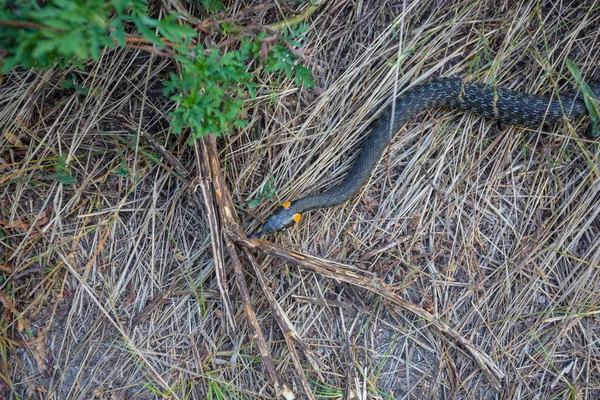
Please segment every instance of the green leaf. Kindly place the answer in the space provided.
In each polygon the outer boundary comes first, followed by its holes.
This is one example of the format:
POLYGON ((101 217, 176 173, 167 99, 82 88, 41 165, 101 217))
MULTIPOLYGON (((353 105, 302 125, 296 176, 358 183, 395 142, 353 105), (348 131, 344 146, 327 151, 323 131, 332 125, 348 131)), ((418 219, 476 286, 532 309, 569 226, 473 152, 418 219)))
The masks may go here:
POLYGON ((126 160, 122 160, 119 167, 114 170, 113 174, 120 177, 129 177, 131 174, 126 160))
POLYGON ((264 186, 262 190, 263 194, 271 193, 269 192, 272 190, 271 186, 271 182, 269 181, 267 181, 264 186))
POLYGON ((160 47, 164 47, 165 46, 160 37, 153 30, 146 26, 147 25, 151 26, 147 21, 155 21, 149 18, 141 18, 133 20, 136 26, 144 38, 152 41, 152 43, 160 47))
POLYGON ((121 24, 117 25, 115 23, 114 29, 113 36, 117 41, 117 42, 120 47, 124 47, 126 44, 125 32, 123 29, 121 24))
POLYGON ((10 72, 19 62, 18 58, 14 56, 10 57, 6 57, 3 61, 0 61, 2 64, 2 68, 1 70, 2 74, 6 74, 10 72))
POLYGON ((48 53, 52 52, 60 46, 62 42, 60 40, 52 39, 47 40, 43 40, 38 42, 36 46, 31 53, 32 57, 39 58, 44 57, 48 53))
POLYGON ((71 173, 69 168, 66 162, 66 155, 62 154, 64 155, 59 156, 58 160, 54 166, 56 172, 47 176, 58 181, 64 184, 74 184, 75 180, 71 173))
POLYGON ((68 184, 66 185, 74 184, 75 180, 73 176, 69 174, 63 173, 55 173, 57 174, 52 174, 51 177, 52 177, 63 184, 68 184))
POLYGON ((130 0, 112 0, 111 3, 115 9, 117 15, 122 15, 124 14, 126 9, 130 8, 136 3, 141 3, 139 2, 133 2, 130 0))
POLYGON ((262 203, 262 199, 260 198, 256 198, 247 202, 247 204, 248 208, 253 209, 257 207, 262 203))
MULTIPOLYGON (((256 98, 255 73, 248 70, 260 56, 268 32, 258 32, 255 37, 240 37, 240 50, 222 50, 191 44, 198 33, 190 24, 183 23, 176 14, 170 14, 159 20, 148 16, 148 9, 144 0, 0 0, 0 4, 9 3, 11 7, 0 7, 0 19, 32 22, 49 28, 35 28, 1 29, 4 59, 1 63, 3 72, 9 72, 16 64, 24 68, 68 68, 75 65, 85 70, 83 64, 91 59, 99 59, 104 50, 127 45, 127 34, 137 32, 145 42, 163 48, 167 42, 179 67, 179 75, 172 73, 168 82, 164 82, 164 92, 178 107, 170 113, 173 132, 180 133, 186 128, 191 130, 191 137, 201 137, 207 134, 222 135, 234 128, 244 127, 249 122, 241 115, 246 100, 256 98)), ((309 25, 298 25, 284 31, 283 37, 269 47, 263 71, 278 73, 274 78, 293 77, 298 85, 313 86, 310 71, 298 63, 297 58, 290 51, 291 46, 300 47, 305 40, 304 33, 309 25)), ((73 89, 79 94, 88 95, 90 91, 75 80, 67 80, 60 85, 65 88, 73 89)), ((55 177, 66 182, 74 181, 67 166, 59 163, 55 177)), ((215 11, 225 8, 224 2, 217 0, 197 0, 204 8, 215 11)), ((124 168, 117 173, 126 173, 124 168)))
POLYGON ((566 61, 567 67, 577 83, 578 88, 582 92, 584 101, 590 117, 590 127, 588 128, 590 131, 589 135, 593 138, 600 136, 600 109, 598 100, 589 86, 582 77, 578 67, 575 63, 568 59, 566 61))
POLYGON ((314 88, 316 83, 312 80, 312 76, 311 71, 307 68, 301 65, 296 65, 294 69, 295 71, 295 83, 299 86, 303 85, 309 88, 314 88))
MULTIPOLYGON (((199 0, 200 3, 205 10, 210 14, 213 14, 217 12, 225 10, 226 8, 222 1, 218 0, 199 0)), ((188 3, 197 2, 198 0, 186 0, 188 3)))
POLYGON ((179 25, 177 22, 177 15, 171 14, 159 21, 157 26, 160 32, 164 37, 173 42, 180 43, 182 42, 182 39, 191 38, 197 36, 197 33, 191 28, 187 26, 183 25, 179 25))

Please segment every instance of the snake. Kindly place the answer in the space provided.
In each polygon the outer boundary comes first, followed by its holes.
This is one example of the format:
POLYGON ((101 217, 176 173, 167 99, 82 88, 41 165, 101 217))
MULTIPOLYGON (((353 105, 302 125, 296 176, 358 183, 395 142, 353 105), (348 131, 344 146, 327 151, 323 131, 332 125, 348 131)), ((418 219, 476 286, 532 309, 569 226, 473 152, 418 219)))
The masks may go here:
MULTIPOLYGON (((589 114, 581 91, 571 91, 551 96, 530 94, 480 83, 467 83, 462 78, 447 77, 434 79, 414 85, 397 96, 368 127, 360 148, 348 173, 340 183, 322 192, 310 194, 292 201, 285 201, 268 219, 259 231, 249 237, 252 238, 288 228, 300 221, 304 213, 316 209, 333 207, 351 199, 368 180, 373 170, 396 132, 414 116, 426 110, 441 107, 457 108, 475 113, 502 123, 530 127, 555 124, 566 119, 573 120, 589 114)), ((588 85, 595 98, 600 98, 600 81, 588 85)))

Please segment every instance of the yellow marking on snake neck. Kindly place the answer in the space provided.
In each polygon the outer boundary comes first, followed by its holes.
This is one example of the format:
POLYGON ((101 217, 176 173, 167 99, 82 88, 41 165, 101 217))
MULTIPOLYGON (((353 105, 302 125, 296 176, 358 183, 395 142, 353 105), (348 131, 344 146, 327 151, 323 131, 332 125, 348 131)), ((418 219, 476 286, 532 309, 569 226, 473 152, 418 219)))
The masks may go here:
POLYGON ((287 201, 283 203, 282 206, 285 209, 289 208, 291 206, 291 202, 287 201))
POLYGON ((301 219, 301 214, 297 213, 293 215, 293 219, 297 224, 301 219))

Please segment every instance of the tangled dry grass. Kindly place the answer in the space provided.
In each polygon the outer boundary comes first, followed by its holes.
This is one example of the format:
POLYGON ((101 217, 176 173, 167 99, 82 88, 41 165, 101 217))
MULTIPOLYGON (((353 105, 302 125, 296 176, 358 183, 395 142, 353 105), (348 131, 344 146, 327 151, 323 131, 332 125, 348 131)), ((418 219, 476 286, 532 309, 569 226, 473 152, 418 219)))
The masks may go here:
MULTIPOLYGON (((349 271, 393 288, 394 294, 453 328, 504 374, 499 387, 465 349, 433 323, 369 289, 290 263, 254 248, 252 258, 241 258, 251 304, 277 370, 299 398, 547 399, 552 398, 600 399, 600 277, 599 164, 590 142, 582 138, 585 121, 532 129, 500 125, 468 113, 438 109, 421 115, 400 131, 361 194, 348 204, 306 215, 299 227, 268 239, 288 249, 316 256, 313 265, 330 260, 353 266, 349 271), (278 323, 272 299, 296 336, 290 346, 278 323), (302 374, 294 367, 294 357, 299 358, 302 374), (300 380, 303 373, 312 394, 300 380)), ((153 149, 135 140, 137 132, 149 132, 195 176, 200 176, 201 153, 170 133, 167 113, 172 107, 160 93, 161 82, 172 63, 135 50, 105 52, 101 61, 75 76, 90 91, 87 96, 59 87, 74 71, 19 72, 6 77, 0 91, 0 124, 3 128, 0 207, 3 306, 11 319, 2 321, 0 394, 8 398, 273 398, 274 390, 241 301, 228 256, 214 253, 214 225, 199 190, 178 177, 153 149), (77 183, 66 186, 51 178, 60 155, 66 155, 77 183), (225 281, 220 283, 214 265, 224 259, 225 281), (221 291, 228 287, 230 312, 221 291), (123 127, 122 120, 137 128, 136 133, 123 127)), ((587 79, 600 78, 600 1, 442 1, 330 0, 311 17, 308 48, 318 90, 303 90, 286 81, 276 87, 264 80, 257 99, 248 103, 249 126, 218 143, 222 171, 245 229, 252 232, 273 208, 271 203, 249 210, 246 201, 257 196, 270 179, 281 201, 330 186, 342 177, 371 114, 406 86, 436 76, 462 76, 523 91, 546 94, 572 87, 564 61, 573 59, 587 79)))

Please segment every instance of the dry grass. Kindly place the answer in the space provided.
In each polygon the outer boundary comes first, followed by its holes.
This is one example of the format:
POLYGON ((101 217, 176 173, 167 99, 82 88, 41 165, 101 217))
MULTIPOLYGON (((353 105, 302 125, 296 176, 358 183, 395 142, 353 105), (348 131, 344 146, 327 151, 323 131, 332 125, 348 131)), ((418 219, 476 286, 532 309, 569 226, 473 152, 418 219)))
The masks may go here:
MULTIPOLYGON (((288 248, 347 263, 374 274, 396 288, 399 295, 433 313, 490 356, 506 375, 501 391, 495 388, 472 360, 423 321, 363 289, 330 279, 261 254, 257 256, 274 296, 317 362, 301 358, 316 397, 345 398, 492 398, 496 399, 600 398, 600 239, 598 162, 581 136, 586 122, 534 129, 502 126, 468 113, 439 110, 425 113, 402 129, 361 194, 348 204, 306 215, 299 227, 269 239, 288 248)), ((193 174, 197 174, 194 151, 170 132, 166 115, 172 106, 158 92, 170 62, 132 50, 108 53, 79 78, 93 95, 83 97, 58 86, 70 72, 17 73, 6 77, 0 93, 0 125, 23 143, 9 145, 9 134, 2 138, 0 213, 2 234, 0 295, 14 298, 11 319, 2 321, 0 340, 1 369, 0 392, 8 398, 271 398, 273 392, 244 317, 232 273, 228 283, 237 329, 229 330, 216 280, 207 217, 197 194, 160 163, 149 148, 135 145, 132 134, 115 122, 125 117, 157 137, 193 174), (64 185, 49 177, 60 154, 68 156, 77 184, 64 185), (134 178, 115 175, 124 162, 134 178)), ((600 78, 600 2, 422 1, 330 1, 313 16, 309 33, 312 67, 320 90, 300 90, 287 81, 276 87, 265 81, 258 99, 248 104, 249 127, 220 142, 223 170, 248 232, 255 230, 272 208, 267 204, 250 211, 244 205, 271 178, 282 200, 330 186, 344 175, 369 115, 399 90, 433 76, 463 76, 527 92, 546 93, 569 88, 565 59, 574 60, 586 78, 600 78)), ((253 273, 246 276, 254 308, 280 373, 301 392, 285 341, 253 273)))

